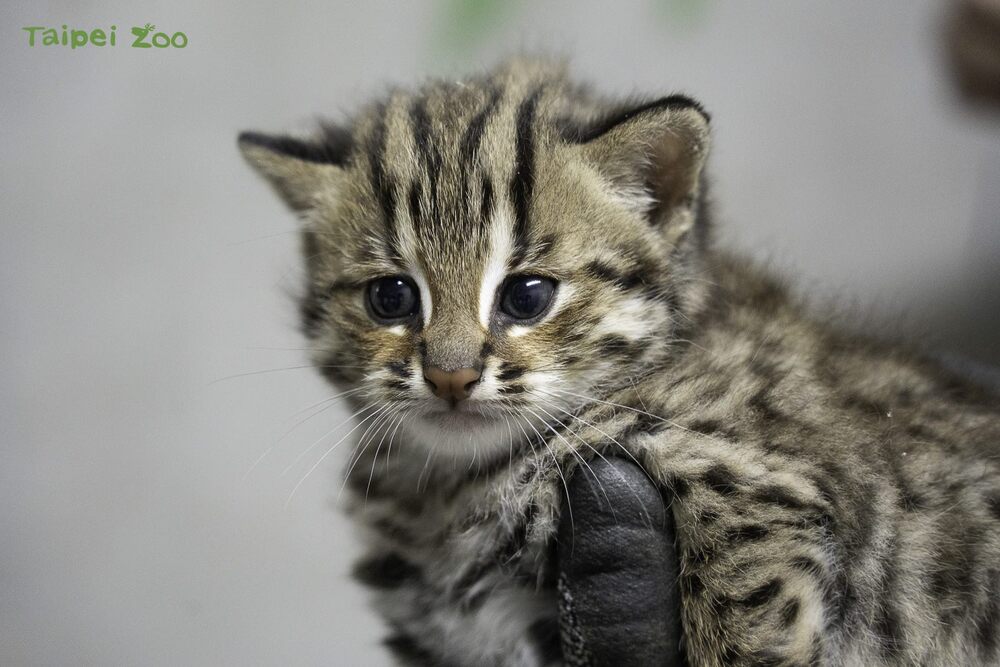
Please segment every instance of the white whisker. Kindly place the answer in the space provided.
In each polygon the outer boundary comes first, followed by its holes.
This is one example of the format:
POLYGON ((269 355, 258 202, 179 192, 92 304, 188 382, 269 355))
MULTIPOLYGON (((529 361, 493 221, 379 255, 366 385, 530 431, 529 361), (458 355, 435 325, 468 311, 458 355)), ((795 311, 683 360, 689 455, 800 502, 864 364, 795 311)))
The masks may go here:
POLYGON ((285 502, 285 507, 287 508, 296 492, 317 467, 322 463, 329 454, 355 431, 368 420, 378 414, 385 407, 383 406, 360 422, 325 452, 320 458, 306 473, 295 486, 285 502))
POLYGON ((320 443, 333 433, 347 424, 350 420, 376 405, 377 403, 373 402, 366 405, 357 411, 347 417, 331 429, 318 438, 305 449, 297 455, 294 459, 282 472, 282 476, 287 474, 290 470, 294 468, 298 462, 320 443))

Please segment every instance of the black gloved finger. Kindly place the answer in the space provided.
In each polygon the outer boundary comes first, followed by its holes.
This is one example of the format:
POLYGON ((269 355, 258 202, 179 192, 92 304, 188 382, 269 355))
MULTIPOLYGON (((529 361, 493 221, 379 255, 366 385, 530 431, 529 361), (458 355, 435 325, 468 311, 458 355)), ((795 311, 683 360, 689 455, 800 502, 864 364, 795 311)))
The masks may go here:
POLYGON ((636 463, 615 457, 590 461, 590 469, 581 466, 568 484, 568 501, 560 519, 558 553, 561 637, 566 665, 631 667, 676 666, 684 665, 681 652, 680 595, 677 583, 679 569, 672 516, 656 487, 636 463))

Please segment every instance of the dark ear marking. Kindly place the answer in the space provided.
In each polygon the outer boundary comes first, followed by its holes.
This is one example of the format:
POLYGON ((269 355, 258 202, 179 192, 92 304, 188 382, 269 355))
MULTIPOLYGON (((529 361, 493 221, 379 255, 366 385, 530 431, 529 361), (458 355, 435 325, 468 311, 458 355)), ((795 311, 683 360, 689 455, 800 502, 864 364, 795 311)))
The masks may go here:
POLYGON ((315 205, 317 195, 337 180, 345 165, 350 161, 353 148, 353 140, 349 131, 329 124, 321 125, 321 133, 313 138, 302 139, 288 136, 270 135, 257 132, 242 132, 238 138, 238 145, 245 159, 257 172, 269 181, 277 193, 293 211, 303 213, 315 205))
POLYGON ((246 131, 239 134, 238 143, 256 146, 289 157, 313 163, 341 166, 347 163, 353 148, 352 136, 349 130, 329 123, 322 123, 320 137, 312 139, 303 139, 282 135, 271 135, 254 131, 246 131))
POLYGON ((613 128, 646 112, 664 110, 693 109, 703 116, 707 124, 711 120, 710 115, 698 101, 684 95, 676 94, 643 103, 624 105, 593 123, 584 126, 573 124, 564 124, 562 127, 563 139, 575 143, 587 143, 605 134, 613 128))
POLYGON ((582 128, 563 127, 563 134, 580 147, 584 155, 612 182, 630 196, 638 191, 645 192, 646 198, 634 197, 635 206, 644 211, 652 225, 663 232, 670 243, 675 246, 685 239, 697 220, 697 204, 700 200, 700 179, 710 142, 708 115, 696 101, 682 95, 673 95, 642 104, 622 107, 601 119, 582 128))

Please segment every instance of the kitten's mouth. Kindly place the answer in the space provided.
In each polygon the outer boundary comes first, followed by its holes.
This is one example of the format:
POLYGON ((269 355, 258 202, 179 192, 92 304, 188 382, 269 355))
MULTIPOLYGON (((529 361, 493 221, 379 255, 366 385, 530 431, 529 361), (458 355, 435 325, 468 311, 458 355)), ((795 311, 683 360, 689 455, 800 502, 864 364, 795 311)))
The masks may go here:
POLYGON ((424 418, 446 427, 455 428, 469 428, 492 423, 497 419, 463 402, 453 406, 443 407, 426 413, 424 418))

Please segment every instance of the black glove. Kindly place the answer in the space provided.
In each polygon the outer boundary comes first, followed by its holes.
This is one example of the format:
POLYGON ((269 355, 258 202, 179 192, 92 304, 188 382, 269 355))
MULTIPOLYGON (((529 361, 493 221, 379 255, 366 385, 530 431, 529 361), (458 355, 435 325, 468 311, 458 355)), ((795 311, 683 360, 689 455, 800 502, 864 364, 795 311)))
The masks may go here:
POLYGON ((647 475, 631 460, 599 457, 589 462, 590 468, 580 467, 568 483, 569 498, 560 520, 558 550, 561 644, 566 665, 591 667, 680 666, 684 664, 681 642, 680 595, 677 583, 679 569, 672 516, 661 495, 647 475))

